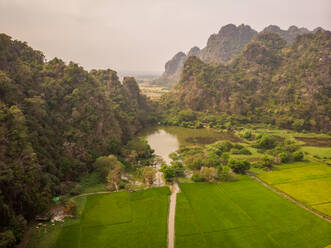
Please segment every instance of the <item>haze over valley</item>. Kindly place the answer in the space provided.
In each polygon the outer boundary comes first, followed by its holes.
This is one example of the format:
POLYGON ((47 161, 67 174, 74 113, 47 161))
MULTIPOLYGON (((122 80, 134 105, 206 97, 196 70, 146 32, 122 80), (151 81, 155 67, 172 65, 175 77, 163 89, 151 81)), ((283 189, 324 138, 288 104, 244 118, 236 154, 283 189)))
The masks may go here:
POLYGON ((224 1, 208 0, 204 2, 192 0, 176 1, 96 1, 86 0, 80 1, 2 0, 0 4, 0 248, 117 248, 121 247, 134 248, 207 248, 211 247, 232 248, 274 248, 330 247, 331 241, 331 25, 329 16, 330 2, 325 0, 307 1, 224 1))

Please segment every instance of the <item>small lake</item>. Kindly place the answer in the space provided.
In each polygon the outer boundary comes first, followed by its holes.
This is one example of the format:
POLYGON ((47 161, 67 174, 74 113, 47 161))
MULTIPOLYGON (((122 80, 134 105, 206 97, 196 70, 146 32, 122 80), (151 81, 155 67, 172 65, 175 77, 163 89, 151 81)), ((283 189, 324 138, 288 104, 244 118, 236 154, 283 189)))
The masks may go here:
POLYGON ((225 133, 219 132, 213 129, 209 129, 205 128, 201 129, 192 129, 180 127, 165 126, 160 126, 162 127, 153 128, 145 130, 141 135, 145 137, 151 148, 155 150, 155 154, 161 156, 166 162, 168 165, 171 161, 168 155, 177 150, 182 146, 203 145, 210 144, 215 142, 219 140, 227 140, 236 142, 240 142, 240 139, 235 136, 234 134, 226 132, 225 133))

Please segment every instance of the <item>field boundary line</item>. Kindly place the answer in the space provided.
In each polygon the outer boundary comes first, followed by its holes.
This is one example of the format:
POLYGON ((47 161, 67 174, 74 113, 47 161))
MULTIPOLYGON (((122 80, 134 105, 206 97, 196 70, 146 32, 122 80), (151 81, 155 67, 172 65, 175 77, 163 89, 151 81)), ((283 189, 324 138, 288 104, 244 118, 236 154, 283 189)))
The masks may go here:
POLYGON ((269 189, 281 196, 292 202, 298 206, 312 213, 322 219, 330 223, 331 223, 331 218, 328 216, 302 203, 284 192, 270 185, 261 179, 253 175, 250 175, 250 177, 257 181, 269 189))
POLYGON ((316 206, 321 205, 330 204, 331 202, 320 202, 322 203, 309 204, 309 206, 316 206))

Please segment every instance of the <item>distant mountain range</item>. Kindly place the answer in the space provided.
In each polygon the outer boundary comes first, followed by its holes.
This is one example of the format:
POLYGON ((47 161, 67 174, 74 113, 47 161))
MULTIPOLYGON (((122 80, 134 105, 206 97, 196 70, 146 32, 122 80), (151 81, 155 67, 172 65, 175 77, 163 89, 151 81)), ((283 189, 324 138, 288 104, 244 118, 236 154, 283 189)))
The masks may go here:
MULTIPOLYGON (((165 71, 158 79, 154 80, 154 84, 170 87, 174 86, 177 81, 178 83, 183 68, 184 62, 191 56, 195 56, 199 58, 204 62, 212 64, 218 64, 220 63, 225 64, 230 62, 234 56, 240 54, 243 49, 252 39, 258 35, 257 31, 253 29, 248 25, 241 24, 243 25, 236 26, 232 24, 227 25, 222 27, 217 34, 212 34, 209 38, 206 46, 202 49, 196 46, 191 48, 187 54, 183 52, 179 52, 165 64, 165 71)), ((261 31, 260 33, 270 32, 277 33, 280 37, 286 41, 288 45, 292 43, 298 35, 314 32, 318 30, 322 30, 321 28, 317 28, 312 31, 305 28, 299 28, 295 26, 288 27, 288 30, 283 30, 278 27, 279 26, 271 25, 261 31)))
MULTIPOLYGON (((161 99, 165 110, 171 113, 184 109, 227 116, 229 121, 238 120, 242 123, 261 122, 284 128, 299 130, 331 130, 331 31, 317 30, 298 36, 293 40, 294 33, 308 32, 307 30, 291 27, 286 34, 283 30, 279 33, 262 31, 246 44, 241 53, 226 64, 212 64, 204 62, 201 57, 191 56, 185 62, 180 79, 174 88, 161 99)), ((268 27, 267 30, 274 29, 274 27, 268 27)))

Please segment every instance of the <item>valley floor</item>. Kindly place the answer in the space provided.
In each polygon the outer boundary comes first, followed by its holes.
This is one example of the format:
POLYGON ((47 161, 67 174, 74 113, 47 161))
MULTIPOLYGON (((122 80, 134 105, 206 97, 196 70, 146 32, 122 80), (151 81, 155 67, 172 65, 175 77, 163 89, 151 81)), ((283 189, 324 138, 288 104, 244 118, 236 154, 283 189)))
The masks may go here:
POLYGON ((331 217, 331 167, 321 162, 315 162, 305 161, 303 162, 299 162, 278 166, 275 170, 268 172, 263 172, 257 175, 262 180, 277 189, 285 193, 309 207, 318 211, 327 216, 331 217))
MULTIPOLYGON (((177 204, 169 208, 175 211, 175 230, 172 225, 168 226, 169 234, 173 231, 175 236, 168 236, 168 247, 184 248, 205 247, 243 247, 247 248, 252 247, 284 247, 288 248, 305 247, 324 247, 331 243, 331 224, 300 207, 247 176, 241 176, 232 182, 210 183, 180 183, 181 192, 177 194, 177 204)), ((35 230, 28 248, 96 247, 167 247, 167 219, 170 224, 171 212, 168 216, 169 196, 169 189, 164 187, 129 193, 125 192, 87 195, 75 198, 78 205, 79 219, 68 219, 63 223, 53 226, 49 225, 35 230)))
MULTIPOLYGON (((248 176, 235 176, 233 181, 214 183, 192 183, 191 179, 181 178, 179 185, 181 192, 176 195, 179 189, 174 190, 172 195, 167 187, 163 187, 137 191, 132 193, 125 192, 102 194, 94 193, 105 191, 105 185, 87 185, 82 194, 74 198, 78 208, 78 217, 66 219, 64 223, 47 223, 34 228, 27 248, 55 248, 70 247, 74 248, 101 247, 107 248, 118 247, 149 247, 154 248, 163 247, 190 248, 199 247, 246 248, 271 247, 284 248, 325 247, 331 244, 331 226, 330 222, 331 210, 331 175, 330 158, 331 146, 319 147, 314 144, 301 143, 295 136, 313 137, 313 134, 300 134, 285 130, 277 130, 257 129, 256 133, 260 132, 295 140, 300 150, 305 152, 305 161, 276 165, 270 170, 252 167, 250 173, 256 176, 264 185, 248 176), (302 207, 301 203, 315 213, 324 215, 324 219, 320 218, 302 207), (285 194, 298 201, 298 205, 285 198, 285 194), (280 196, 267 187, 271 187, 284 194, 280 196)), ((248 140, 241 144, 251 151, 252 155, 230 154, 233 158, 253 160, 261 159, 264 154, 260 153, 252 146, 253 142, 248 140)), ((195 132, 200 138, 202 130, 198 131, 189 129, 190 133, 195 132)))
POLYGON ((238 181, 214 184, 203 183, 185 184, 181 184, 182 193, 178 194, 176 217, 176 248, 197 247, 246 247, 284 247, 289 248, 300 247, 324 247, 331 243, 331 225, 327 222, 278 195, 254 180, 248 177, 244 177, 238 181))
POLYGON ((58 224, 54 227, 51 226, 41 227, 35 233, 28 247, 32 248, 36 247, 41 248, 67 248, 116 247, 136 248, 157 247, 166 247, 167 241, 167 221, 170 190, 166 187, 161 187, 132 193, 124 192, 105 194, 99 194, 84 196, 77 199, 80 215, 79 219, 74 219, 66 221, 62 224, 58 224), (45 232, 49 232, 45 236, 45 232))

